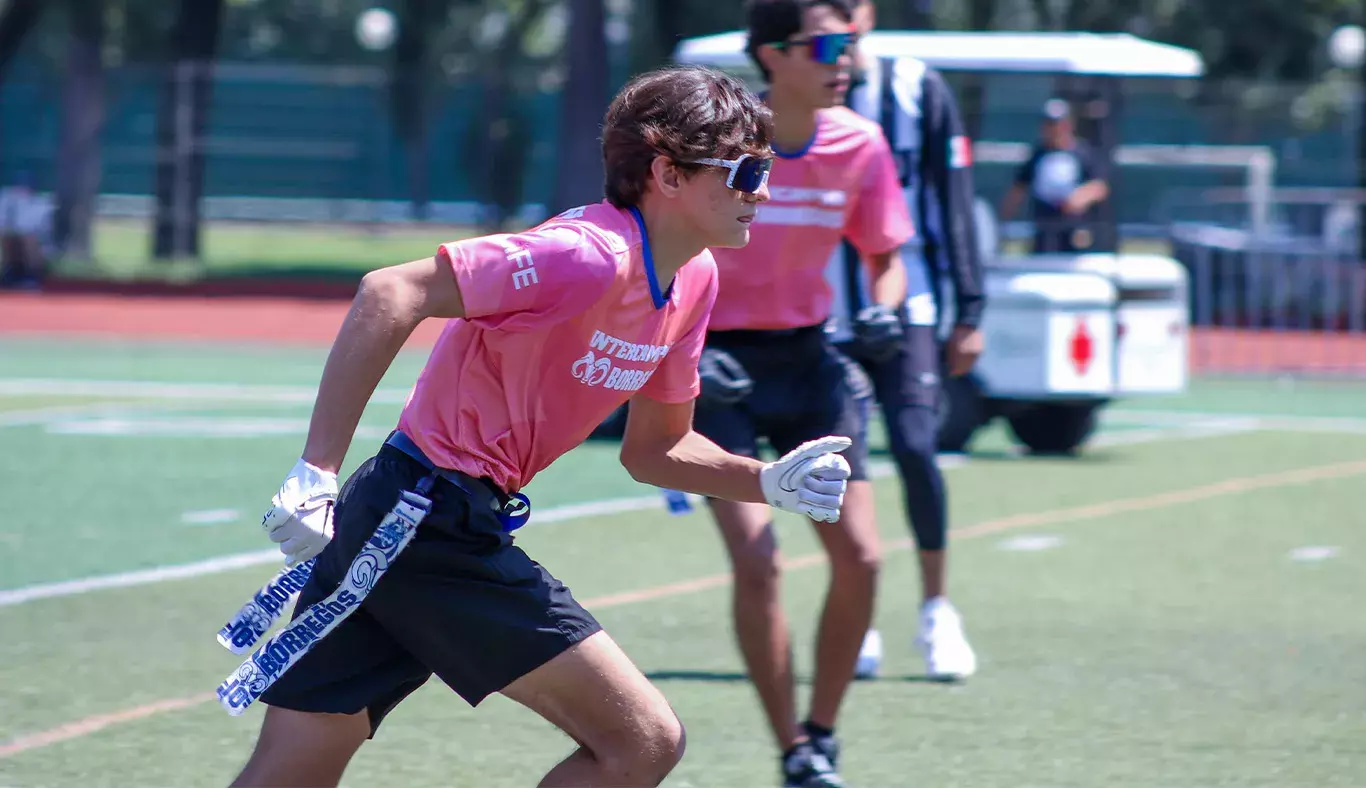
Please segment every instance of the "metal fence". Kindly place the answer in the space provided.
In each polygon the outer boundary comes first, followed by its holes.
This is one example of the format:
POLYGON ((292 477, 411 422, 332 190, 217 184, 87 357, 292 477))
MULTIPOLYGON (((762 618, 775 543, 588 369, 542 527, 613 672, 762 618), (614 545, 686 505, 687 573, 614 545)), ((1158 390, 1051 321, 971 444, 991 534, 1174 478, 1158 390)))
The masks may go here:
MULTIPOLYGON (((206 156, 204 195, 210 200, 208 214, 235 218, 362 217, 371 221, 402 218, 414 193, 413 157, 420 157, 431 205, 442 222, 466 217, 490 201, 489 192, 515 183, 515 199, 532 219, 551 193, 556 162, 561 90, 558 72, 547 71, 542 79, 518 80, 511 95, 502 96, 502 116, 490 119, 488 86, 476 75, 455 76, 432 84, 420 133, 404 136, 395 127, 386 72, 370 67, 321 67, 222 63, 211 67, 212 89, 207 128, 192 144, 206 156), (500 140, 517 156, 491 149, 500 140)), ((1363 116, 1361 94, 1307 85, 1249 86, 1240 84, 1137 80, 1125 84, 1121 138, 1130 159, 1119 163, 1114 201, 1121 222, 1150 225, 1172 189, 1245 186, 1254 163, 1248 151, 1261 151, 1271 158, 1277 186, 1353 187, 1358 169, 1356 134, 1363 116)), ((162 69, 124 65, 107 71, 100 187, 108 212, 135 213, 153 190, 155 162, 173 152, 160 150, 156 132, 163 102, 168 76, 162 69)), ((0 183, 10 182, 20 170, 33 174, 41 188, 51 188, 60 155, 62 74, 28 64, 14 67, 0 90, 0 183)), ((997 76, 974 87, 972 103, 979 146, 977 177, 981 193, 994 203, 1004 191, 1021 159, 1017 148, 1034 140, 1041 106, 1057 86, 1044 76, 997 76)))
POLYGON ((1273 189, 1266 224, 1254 229, 1254 208, 1243 190, 1213 190, 1175 195, 1168 205, 1173 256, 1185 265, 1190 275, 1191 323, 1195 330, 1193 362, 1201 370, 1217 372, 1304 373, 1366 376, 1366 263, 1362 254, 1362 232, 1366 225, 1366 190, 1336 189, 1273 189))
MULTIPOLYGON (((1365 112, 1361 93, 1306 85, 1261 86, 1137 81, 1126 86, 1113 198, 1122 234, 1164 244, 1190 271, 1196 369, 1236 372, 1324 372, 1366 375, 1366 277, 1362 268, 1360 235, 1366 225, 1366 193, 1353 190, 1362 172, 1357 139, 1365 112)), ((396 132, 385 73, 378 69, 220 64, 212 68, 213 88, 207 128, 192 144, 206 156, 203 214, 206 219, 290 222, 391 222, 412 220, 414 156, 418 154, 427 181, 425 222, 476 224, 488 213, 493 192, 514 203, 514 223, 531 223, 544 215, 556 168, 561 85, 555 75, 520 85, 503 103, 502 117, 489 121, 487 86, 474 77, 453 78, 434 86, 416 144, 396 132)), ((156 138, 166 74, 151 68, 121 67, 107 73, 105 125, 101 140, 99 215, 138 218, 150 215, 156 162, 165 155, 156 138)), ((62 75, 28 66, 15 67, 0 90, 0 187, 22 170, 31 174, 41 192, 52 189, 60 156, 62 75)), ((1046 77, 1010 77, 980 84, 976 176, 979 192, 992 206, 998 204, 1037 132, 1040 107, 1056 86, 1046 77)))

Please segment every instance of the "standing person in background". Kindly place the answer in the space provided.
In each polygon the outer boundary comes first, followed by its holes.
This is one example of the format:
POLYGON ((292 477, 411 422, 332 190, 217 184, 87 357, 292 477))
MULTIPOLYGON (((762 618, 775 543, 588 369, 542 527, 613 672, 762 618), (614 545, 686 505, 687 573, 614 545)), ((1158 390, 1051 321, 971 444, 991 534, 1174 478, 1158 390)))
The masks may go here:
POLYGON ((20 171, 13 184, 0 189, 0 287, 13 287, 21 289, 39 289, 46 274, 52 235, 52 207, 50 201, 35 192, 32 175, 26 171, 20 171))
POLYGON ((818 631, 810 705, 803 722, 797 711, 791 636, 780 596, 782 563, 770 507, 712 499, 709 504, 729 554, 735 580, 732 599, 735 633, 778 748, 781 780, 785 786, 840 786, 835 720, 854 673, 861 642, 872 618, 881 555, 860 431, 864 418, 850 379, 852 364, 831 347, 823 328, 831 313, 832 294, 824 279, 826 264, 845 236, 851 239, 866 259, 874 299, 891 313, 905 300, 905 277, 898 250, 914 233, 889 149, 876 124, 841 106, 849 83, 853 42, 850 0, 751 0, 748 6, 748 54, 764 75, 775 123, 771 200, 758 211, 747 248, 715 249, 720 285, 700 369, 702 389, 695 428, 733 453, 756 457, 764 439, 777 454, 823 434, 843 434, 860 441, 844 453, 853 468, 842 516, 836 524, 816 529, 830 564, 829 583, 818 631))
POLYGON ((1095 155, 1088 144, 1076 137, 1074 119, 1067 101, 1052 98, 1044 106, 1040 142, 1036 143, 1030 157, 1020 169, 1000 208, 1001 222, 1009 221, 1028 194, 1035 229, 1033 244, 1034 253, 1072 253, 1086 251, 1092 244, 1091 234, 1086 227, 1085 214, 1109 196, 1108 184, 1096 175, 1095 155))
MULTIPOLYGON (((936 458, 943 373, 958 377, 971 371, 984 346, 979 324, 985 304, 982 268, 976 237, 970 147, 952 94, 941 75, 920 61, 908 58, 877 60, 861 56, 848 106, 880 124, 897 162, 905 203, 910 204, 920 243, 902 253, 907 272, 907 302, 893 311, 868 301, 859 252, 849 243, 832 258, 826 277, 839 297, 829 329, 839 348, 861 365, 873 382, 904 493, 905 507, 919 551, 922 599, 917 640, 930 678, 949 680, 965 679, 976 671, 976 657, 964 633, 960 614, 946 596, 947 502, 944 479, 936 458), (950 320, 943 320, 941 283, 946 275, 954 293, 950 320), (952 325, 946 340, 939 326, 952 325)), ((878 673, 883 643, 877 630, 868 630, 857 667, 859 677, 870 678, 878 673)), ((854 24, 861 35, 872 30, 876 21, 873 1, 858 0, 854 24)))

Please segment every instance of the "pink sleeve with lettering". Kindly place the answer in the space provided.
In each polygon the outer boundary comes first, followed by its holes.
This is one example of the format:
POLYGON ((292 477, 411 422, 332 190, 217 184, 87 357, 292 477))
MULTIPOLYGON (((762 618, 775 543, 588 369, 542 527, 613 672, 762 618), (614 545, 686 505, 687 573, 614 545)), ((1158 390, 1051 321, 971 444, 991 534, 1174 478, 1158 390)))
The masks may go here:
POLYGON ((599 246, 591 235, 571 226, 558 225, 516 234, 497 234, 441 245, 437 258, 450 265, 463 299, 467 319, 483 327, 514 331, 556 324, 583 311, 597 301, 616 274, 616 256, 599 246))
POLYGON ((890 147, 882 133, 877 132, 870 139, 869 144, 873 149, 864 170, 863 183, 856 197, 845 230, 851 241, 863 255, 881 254, 898 248, 914 236, 914 229, 890 147))
POLYGON ((715 264, 708 260, 704 281, 701 276, 687 284, 700 290, 694 310, 694 321, 687 333, 676 342, 653 375, 639 393, 656 401, 674 404, 688 402, 696 398, 700 392, 699 362, 705 341, 711 312, 717 296, 718 280, 715 264))

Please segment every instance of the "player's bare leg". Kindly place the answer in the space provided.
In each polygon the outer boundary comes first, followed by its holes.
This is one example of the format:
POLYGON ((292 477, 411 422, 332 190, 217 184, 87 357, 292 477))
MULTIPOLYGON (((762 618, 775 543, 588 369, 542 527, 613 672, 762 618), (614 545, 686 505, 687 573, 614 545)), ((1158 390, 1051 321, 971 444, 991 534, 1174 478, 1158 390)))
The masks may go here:
POLYGON ((254 752, 232 786, 336 786, 350 760, 370 734, 369 715, 364 711, 353 714, 328 714, 303 712, 268 706, 254 752))
POLYGON ((922 589, 922 602, 946 595, 946 550, 920 550, 918 554, 922 589))
POLYGON ((797 719, 790 629, 781 602, 781 577, 780 556, 769 507, 761 504, 708 500, 719 527, 731 560, 734 579, 732 594, 733 624, 748 673, 758 694, 780 750, 785 752, 803 737, 797 719))
POLYGON ((580 747, 545 776, 539 786, 657 786, 682 758, 685 744, 684 727, 660 691, 640 671, 605 632, 598 632, 502 689, 502 694, 532 709, 572 737, 580 747))
POLYGON ((814 523, 830 562, 829 586, 817 636, 816 661, 809 720, 821 726, 833 729, 840 705, 854 676, 856 664, 864 637, 872 622, 881 551, 875 516, 872 483, 867 481, 848 483, 840 520, 833 524, 814 523))

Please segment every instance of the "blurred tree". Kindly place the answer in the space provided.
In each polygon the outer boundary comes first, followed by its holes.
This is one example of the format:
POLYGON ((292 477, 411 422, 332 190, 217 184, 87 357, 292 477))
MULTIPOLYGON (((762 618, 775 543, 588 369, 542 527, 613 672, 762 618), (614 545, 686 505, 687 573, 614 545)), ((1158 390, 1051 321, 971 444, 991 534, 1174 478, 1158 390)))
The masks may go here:
POLYGON ((566 42, 567 79, 561 99, 561 121, 554 193, 549 207, 552 214, 578 205, 600 201, 603 196, 603 176, 600 137, 601 122, 608 103, 608 63, 605 33, 606 15, 603 0, 569 0, 570 18, 569 38, 566 42))
POLYGON ((910 30, 935 30, 934 5, 933 0, 903 0, 903 28, 910 30))
POLYGON ((64 9, 69 29, 67 60, 62 102, 62 120, 56 167, 54 242, 64 257, 85 261, 91 258, 93 220, 99 189, 102 162, 100 140, 105 120, 105 70, 102 51, 105 37, 105 9, 99 0, 66 0, 64 9))
POLYGON ((184 257, 198 258, 200 251, 200 226, 205 154, 204 140, 213 81, 213 66, 216 58, 225 0, 180 0, 171 34, 169 59, 165 62, 162 101, 158 115, 156 140, 155 209, 152 250, 154 259, 165 260, 184 257))
POLYGON ((533 120, 525 106, 541 87, 540 78, 554 75, 563 42, 554 40, 556 28, 562 30, 563 18, 549 13, 556 7, 556 0, 524 0, 513 9, 483 8, 479 34, 469 50, 480 62, 479 101, 484 114, 482 122, 470 124, 466 163, 477 192, 493 209, 482 219, 484 231, 499 232, 523 202, 525 174, 531 152, 533 120))
POLYGON ((432 87, 432 31, 439 29, 448 9, 447 0, 403 0, 398 13, 398 36, 393 48, 390 78, 390 110, 396 132, 402 144, 408 173, 409 194, 415 219, 425 219, 430 196, 428 132, 428 119, 432 87))
POLYGON ((638 72, 655 68, 668 62, 679 41, 684 38, 738 29, 744 26, 746 3, 742 0, 670 0, 666 2, 652 2, 648 0, 634 0, 632 7, 632 26, 637 32, 632 41, 631 61, 633 71, 638 72))
POLYGON ((8 0, 0 10, 0 83, 4 78, 5 74, 21 46, 40 20, 47 5, 43 0, 8 0))

